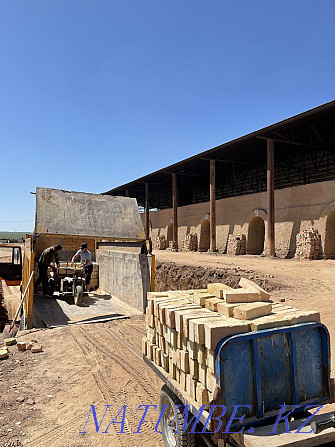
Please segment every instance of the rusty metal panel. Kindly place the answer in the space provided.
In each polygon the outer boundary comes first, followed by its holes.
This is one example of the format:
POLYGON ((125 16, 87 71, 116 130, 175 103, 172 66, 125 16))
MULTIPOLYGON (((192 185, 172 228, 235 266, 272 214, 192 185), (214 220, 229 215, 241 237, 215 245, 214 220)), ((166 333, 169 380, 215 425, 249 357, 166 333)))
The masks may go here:
POLYGON ((116 197, 97 194, 93 194, 44 188, 36 188, 36 206, 35 233, 44 233, 101 237, 140 238, 145 238, 144 230, 137 204, 136 199, 124 197, 116 197))

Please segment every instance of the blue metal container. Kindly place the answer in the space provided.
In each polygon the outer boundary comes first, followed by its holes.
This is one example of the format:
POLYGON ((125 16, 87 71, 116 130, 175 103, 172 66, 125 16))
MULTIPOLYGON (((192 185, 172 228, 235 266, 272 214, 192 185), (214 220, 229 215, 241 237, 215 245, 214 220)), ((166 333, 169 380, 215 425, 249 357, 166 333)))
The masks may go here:
POLYGON ((247 418, 256 418, 262 421, 275 414, 282 405, 299 405, 304 406, 308 404, 317 405, 329 402, 330 393, 329 389, 330 381, 330 351, 329 334, 327 329, 324 325, 317 323, 305 323, 286 327, 271 329, 236 335, 223 340, 218 345, 216 351, 216 378, 219 386, 220 400, 227 408, 227 414, 231 414, 235 405, 251 405, 251 412, 244 407, 235 415, 238 417, 245 413, 247 418))

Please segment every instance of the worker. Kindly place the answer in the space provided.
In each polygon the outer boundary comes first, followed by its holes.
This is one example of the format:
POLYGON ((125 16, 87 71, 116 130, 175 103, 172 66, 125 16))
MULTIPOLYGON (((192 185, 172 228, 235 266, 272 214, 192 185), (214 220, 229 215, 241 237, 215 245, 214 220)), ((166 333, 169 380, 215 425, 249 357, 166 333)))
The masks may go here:
POLYGON ((34 286, 35 293, 37 293, 37 287, 42 281, 43 295, 47 297, 49 296, 48 291, 48 267, 51 267, 52 271, 56 271, 56 267, 53 265, 51 263, 54 257, 58 269, 59 267, 59 257, 58 253, 62 250, 62 246, 59 244, 50 247, 44 250, 41 255, 39 259, 38 264, 39 276, 37 280, 35 281, 34 286))
POLYGON ((91 278, 92 270, 93 272, 93 267, 91 253, 87 248, 87 243, 82 243, 79 250, 76 253, 72 258, 72 262, 76 262, 75 261, 79 256, 80 258, 80 267, 84 268, 85 272, 85 291, 88 290, 91 278))

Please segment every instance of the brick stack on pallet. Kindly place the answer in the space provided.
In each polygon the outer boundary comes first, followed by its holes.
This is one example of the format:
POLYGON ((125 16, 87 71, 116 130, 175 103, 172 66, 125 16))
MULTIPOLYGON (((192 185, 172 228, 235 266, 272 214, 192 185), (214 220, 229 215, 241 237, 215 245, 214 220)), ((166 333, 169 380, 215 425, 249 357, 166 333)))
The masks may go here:
POLYGON ((241 277, 240 288, 235 289, 220 283, 208 284, 207 289, 182 291, 148 292, 148 306, 146 310, 146 335, 142 342, 143 354, 157 366, 161 372, 167 376, 169 380, 199 406, 203 405, 208 406, 213 400, 213 396, 217 386, 216 379, 215 356, 215 350, 219 341, 226 337, 251 331, 286 326, 303 322, 320 321, 319 312, 302 312, 289 306, 285 306, 280 304, 274 305, 270 302, 270 295, 250 280, 241 277))
POLYGON ((227 254, 232 255, 245 255, 246 253, 246 236, 245 234, 241 234, 235 235, 232 234, 228 236, 227 254))
POLYGON ((185 240, 183 244, 183 249, 186 251, 197 251, 198 249, 198 240, 197 235, 196 233, 187 234, 185 240))
POLYGON ((296 239, 296 252, 295 257, 298 259, 312 260, 319 259, 321 250, 321 235, 317 232, 319 231, 313 228, 306 230, 301 233, 297 234, 296 239))
POLYGON ((161 250, 166 250, 168 246, 167 241, 164 235, 162 236, 157 236, 156 239, 156 244, 155 242, 156 249, 161 250))

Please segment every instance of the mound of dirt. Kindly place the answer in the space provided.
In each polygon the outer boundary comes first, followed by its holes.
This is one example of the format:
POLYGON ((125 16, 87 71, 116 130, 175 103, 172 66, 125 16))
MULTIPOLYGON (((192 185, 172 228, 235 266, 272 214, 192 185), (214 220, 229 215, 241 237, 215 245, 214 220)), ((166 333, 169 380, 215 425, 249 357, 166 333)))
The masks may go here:
POLYGON ((231 269, 227 268, 213 268, 198 266, 182 265, 171 262, 157 262, 155 272, 155 291, 178 290, 198 289, 207 288, 207 283, 220 282, 237 289, 239 281, 242 276, 250 279, 266 290, 270 292, 275 289, 279 288, 279 286, 265 277, 258 275, 253 271, 236 268, 231 269))

